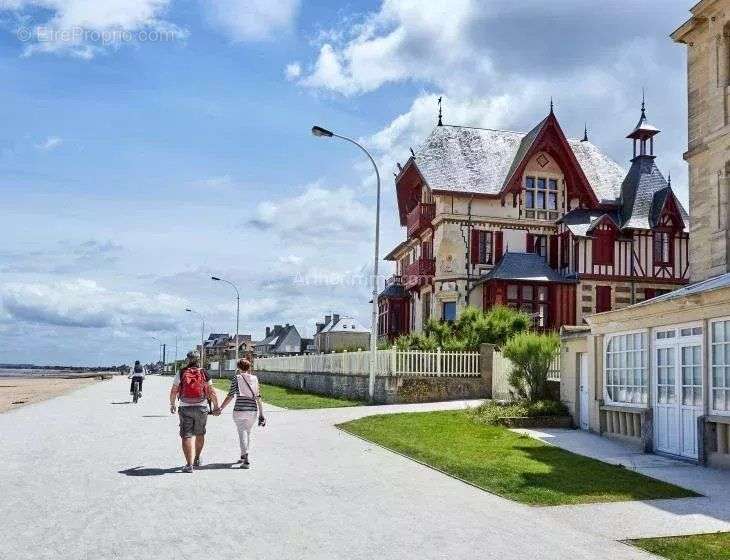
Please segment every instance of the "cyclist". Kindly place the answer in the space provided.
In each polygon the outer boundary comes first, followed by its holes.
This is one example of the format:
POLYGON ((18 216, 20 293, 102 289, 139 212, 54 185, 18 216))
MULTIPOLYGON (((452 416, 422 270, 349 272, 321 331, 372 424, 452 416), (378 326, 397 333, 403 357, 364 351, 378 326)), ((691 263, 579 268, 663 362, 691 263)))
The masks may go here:
POLYGON ((147 372, 145 367, 141 365, 139 360, 136 360, 129 377, 131 379, 130 390, 130 394, 133 394, 134 388, 134 383, 137 382, 139 383, 139 396, 141 399, 142 393, 142 389, 143 381, 147 372))

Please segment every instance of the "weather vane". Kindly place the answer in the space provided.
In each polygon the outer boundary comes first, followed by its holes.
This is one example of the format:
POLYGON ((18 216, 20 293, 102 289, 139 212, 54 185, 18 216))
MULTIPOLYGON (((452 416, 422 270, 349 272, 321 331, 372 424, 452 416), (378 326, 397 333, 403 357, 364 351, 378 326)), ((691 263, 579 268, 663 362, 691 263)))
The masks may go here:
POLYGON ((439 108, 438 115, 438 126, 443 126, 442 117, 442 98, 443 97, 439 96, 438 101, 438 110, 439 108))

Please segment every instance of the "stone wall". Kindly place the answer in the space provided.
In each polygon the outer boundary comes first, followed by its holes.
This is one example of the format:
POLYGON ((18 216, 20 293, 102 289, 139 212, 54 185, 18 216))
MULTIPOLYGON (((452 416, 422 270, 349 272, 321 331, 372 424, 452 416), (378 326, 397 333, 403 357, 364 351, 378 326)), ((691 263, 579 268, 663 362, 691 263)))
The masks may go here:
MULTIPOLYGON (((488 398, 491 391, 482 377, 391 377, 378 376, 375 382, 375 393, 374 400, 376 404, 390 404, 488 398)), ((256 373, 261 382, 329 396, 361 400, 368 400, 368 375, 347 375, 323 373, 305 373, 261 371, 256 373)))

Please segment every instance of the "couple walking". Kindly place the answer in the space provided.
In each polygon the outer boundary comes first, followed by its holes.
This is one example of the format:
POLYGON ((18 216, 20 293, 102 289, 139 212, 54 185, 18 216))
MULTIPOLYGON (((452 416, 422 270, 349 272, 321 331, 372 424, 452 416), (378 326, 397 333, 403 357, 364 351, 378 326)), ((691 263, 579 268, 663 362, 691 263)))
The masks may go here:
POLYGON ((229 391, 220 407, 216 392, 206 371, 200 367, 197 353, 191 351, 187 356, 187 365, 175 376, 170 393, 170 411, 173 415, 177 410, 179 417, 180 436, 182 441, 182 448, 186 463, 183 472, 192 473, 195 468, 201 466, 201 454, 204 446, 207 420, 209 413, 218 417, 234 398, 233 420, 238 431, 241 455, 238 462, 244 470, 250 467, 249 454, 251 433, 255 425, 264 426, 265 420, 257 377, 251 371, 251 363, 245 359, 237 361, 237 370, 229 391))

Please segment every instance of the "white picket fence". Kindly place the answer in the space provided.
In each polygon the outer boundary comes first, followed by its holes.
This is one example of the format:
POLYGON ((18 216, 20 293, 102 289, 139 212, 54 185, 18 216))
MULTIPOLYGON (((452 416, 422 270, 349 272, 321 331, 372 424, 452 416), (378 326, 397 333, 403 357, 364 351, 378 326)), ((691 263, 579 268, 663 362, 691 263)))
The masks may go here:
MULTIPOLYGON (((475 377, 480 375, 479 352, 415 351, 404 351, 395 349, 377 350, 377 376, 396 376, 427 377, 438 376, 475 377)), ((327 373, 349 375, 365 375, 369 373, 370 351, 349 352, 256 358, 254 368, 259 371, 267 371, 309 373, 327 373)))

